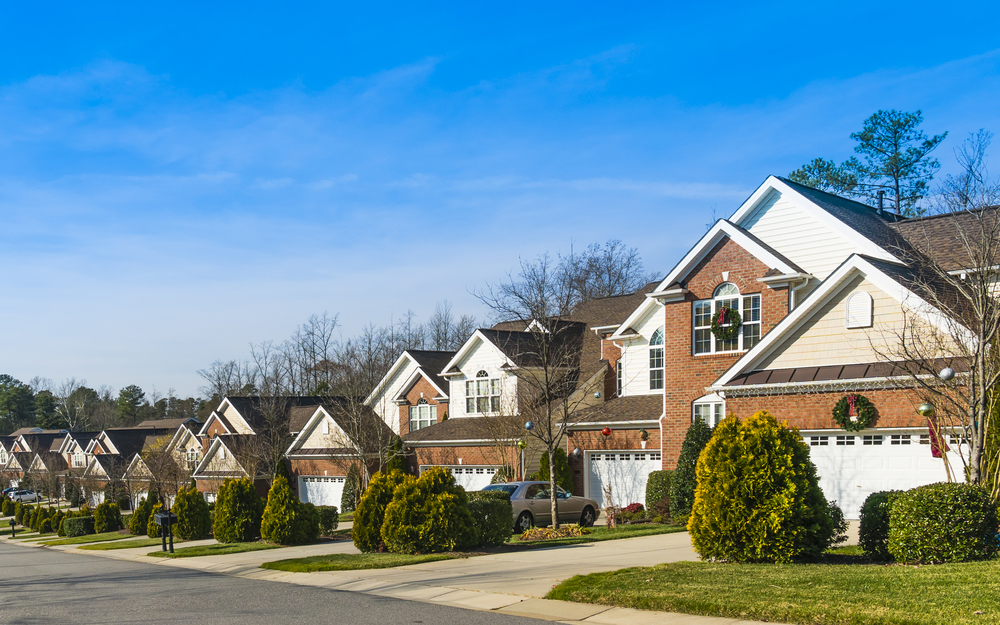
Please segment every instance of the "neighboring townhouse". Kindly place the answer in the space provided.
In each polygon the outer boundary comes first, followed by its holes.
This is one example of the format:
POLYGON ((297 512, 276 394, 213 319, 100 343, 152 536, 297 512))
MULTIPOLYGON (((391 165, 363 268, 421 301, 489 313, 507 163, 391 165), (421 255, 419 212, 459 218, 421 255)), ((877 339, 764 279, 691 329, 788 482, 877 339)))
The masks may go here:
POLYGON ((9 466, 13 457, 11 451, 16 437, 8 435, 9 436, 0 436, 0 485, 4 488, 16 485, 12 469, 9 466))
POLYGON ((762 408, 800 429, 811 447, 825 493, 842 504, 848 518, 856 518, 860 502, 872 491, 892 487, 909 487, 946 478, 942 461, 933 459, 928 448, 919 449, 919 430, 928 424, 913 410, 919 400, 884 357, 893 331, 897 330, 905 308, 927 308, 907 264, 921 246, 915 236, 948 238, 943 220, 910 220, 776 177, 769 177, 729 219, 717 222, 608 338, 621 346, 618 375, 622 381, 622 398, 660 393, 664 402, 660 427, 663 468, 674 468, 687 429, 695 418, 714 425, 730 412, 745 417, 762 408), (864 391, 876 406, 880 417, 872 430, 852 434, 841 430, 831 416, 834 405, 847 394, 864 391), (729 337, 723 307, 739 311, 743 325, 729 337))
MULTIPOLYGON (((27 477, 29 481, 40 481, 43 476, 47 476, 47 465, 57 466, 58 461, 49 458, 53 453, 53 447, 57 450, 66 433, 66 430, 43 430, 39 428, 23 428, 12 433, 14 440, 11 445, 10 456, 7 466, 7 471, 11 480, 21 482, 27 477), (36 462, 36 456, 43 456, 48 462, 36 462)), ((30 484, 41 489, 42 484, 30 484)))
POLYGON ((449 382, 441 373, 457 352, 451 351, 407 350, 400 355, 380 382, 365 400, 365 404, 371 407, 394 432, 401 436, 417 430, 440 422, 448 418, 449 382))
POLYGON ((369 475, 375 472, 388 460, 387 454, 397 437, 394 431, 384 422, 382 417, 367 405, 342 398, 328 398, 323 405, 314 408, 309 418, 301 428, 286 452, 299 498, 303 502, 340 507, 347 475, 352 465, 366 464, 369 475))
POLYGON ((103 431, 90 442, 86 451, 91 458, 87 468, 81 476, 81 484, 89 501, 95 505, 103 502, 106 488, 112 483, 120 483, 127 491, 126 473, 136 456, 144 450, 155 449, 159 447, 175 433, 169 428, 146 427, 136 428, 110 428, 103 431))
POLYGON ((161 436, 147 437, 142 450, 133 456, 124 473, 123 480, 134 503, 138 504, 143 498, 148 498, 150 490, 155 490, 169 497, 189 484, 192 475, 203 454, 203 446, 196 434, 202 424, 195 418, 188 419, 170 419, 147 421, 141 423, 135 428, 140 429, 146 428, 170 432, 161 436))

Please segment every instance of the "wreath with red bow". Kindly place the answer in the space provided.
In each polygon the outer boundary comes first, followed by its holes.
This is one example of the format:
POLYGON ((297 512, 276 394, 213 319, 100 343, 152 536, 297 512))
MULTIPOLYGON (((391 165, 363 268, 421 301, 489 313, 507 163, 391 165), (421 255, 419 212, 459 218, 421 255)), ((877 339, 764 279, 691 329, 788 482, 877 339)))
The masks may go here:
POLYGON ((867 398, 859 394, 845 395, 836 405, 833 410, 833 418, 843 430, 855 432, 871 427, 877 417, 877 409, 867 398))
POLYGON ((737 310, 723 305, 712 318, 711 331, 718 341, 728 341, 734 339, 738 336, 742 323, 741 316, 737 310))

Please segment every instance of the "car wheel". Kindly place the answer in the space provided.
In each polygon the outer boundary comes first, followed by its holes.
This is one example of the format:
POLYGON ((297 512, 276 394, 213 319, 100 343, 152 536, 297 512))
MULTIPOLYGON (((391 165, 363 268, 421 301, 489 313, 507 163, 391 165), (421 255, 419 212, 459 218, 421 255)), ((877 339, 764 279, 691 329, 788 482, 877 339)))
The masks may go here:
POLYGON ((584 509, 580 521, 580 525, 583 527, 591 527, 595 523, 596 517, 594 510, 589 506, 584 509))
POLYGON ((528 512, 522 512, 516 520, 514 528, 516 533, 520 534, 532 528, 533 524, 532 515, 528 512))

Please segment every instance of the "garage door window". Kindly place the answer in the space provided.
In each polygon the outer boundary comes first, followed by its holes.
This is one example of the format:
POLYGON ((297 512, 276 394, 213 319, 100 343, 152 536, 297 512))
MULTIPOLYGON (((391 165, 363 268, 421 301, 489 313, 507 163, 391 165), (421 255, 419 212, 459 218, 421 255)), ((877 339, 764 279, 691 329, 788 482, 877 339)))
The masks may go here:
POLYGON ((810 436, 810 446, 829 446, 829 436, 810 436))
POLYGON ((863 435, 863 445, 882 445, 883 441, 883 435, 863 435))
POLYGON ((836 445, 841 446, 851 446, 855 445, 855 436, 836 436, 836 445))
POLYGON ((893 434, 890 438, 890 445, 911 445, 911 435, 906 434, 906 435, 893 434))

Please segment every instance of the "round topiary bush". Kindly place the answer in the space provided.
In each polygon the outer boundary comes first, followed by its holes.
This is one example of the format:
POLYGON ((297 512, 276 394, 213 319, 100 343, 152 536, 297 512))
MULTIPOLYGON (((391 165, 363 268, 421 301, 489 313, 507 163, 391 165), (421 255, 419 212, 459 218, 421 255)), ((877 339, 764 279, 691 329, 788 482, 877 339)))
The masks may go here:
POLYGON ((203 496, 195 486, 180 489, 175 499, 171 510, 178 518, 172 529, 175 536, 183 540, 196 540, 208 536, 212 529, 208 505, 203 496))
POLYGON ((783 427, 769 412, 761 411, 742 422, 732 415, 719 424, 697 463, 697 489, 688 527, 695 550, 705 559, 715 559, 733 562, 789 562, 817 557, 832 543, 835 525, 828 512, 828 504, 819 487, 815 467, 809 458, 809 450, 796 431, 783 427))
POLYGON ((434 553, 458 549, 475 545, 478 540, 478 531, 468 507, 468 500, 464 488, 457 486, 453 474, 440 467, 434 467, 424 472, 418 479, 401 483, 394 491, 392 500, 386 508, 381 535, 387 550, 396 553, 434 553))
POLYGON ((116 531, 121 528, 121 517, 119 507, 117 503, 109 503, 105 502, 98 505, 94 512, 94 516, 95 532, 102 533, 116 531))
POLYGON ((676 515, 689 514, 692 508, 697 484, 696 466, 700 454, 712 437, 712 429, 702 421, 696 421, 689 427, 683 442, 677 465, 671 480, 670 493, 671 511, 676 515))
POLYGON ((149 538, 161 538, 161 528, 155 519, 155 514, 159 512, 163 509, 163 505, 157 502, 150 510, 146 525, 146 531, 149 538))
POLYGON ((355 511, 352 532, 353 541, 356 547, 363 552, 373 552, 380 551, 383 546, 381 531, 384 520, 386 508, 393 499, 393 493, 398 485, 411 481, 415 481, 413 477, 398 471, 393 471, 387 474, 379 473, 374 475, 363 495, 355 511))
POLYGON ((219 490, 215 511, 213 526, 213 534, 220 543, 248 542, 257 540, 261 535, 261 523, 264 510, 264 503, 257 493, 251 480, 247 478, 236 480, 226 479, 219 490))
POLYGON ((938 483, 914 488, 892 498, 889 520, 888 551, 898 562, 913 563, 936 563, 986 560, 996 556, 998 549, 998 525, 997 506, 990 498, 988 491, 980 486, 962 483, 938 483))
POLYGON ((877 561, 889 561, 893 558, 888 549, 888 544, 890 511, 892 500, 904 491, 897 490, 875 492, 869 495, 864 502, 860 510, 859 545, 867 557, 877 561))

